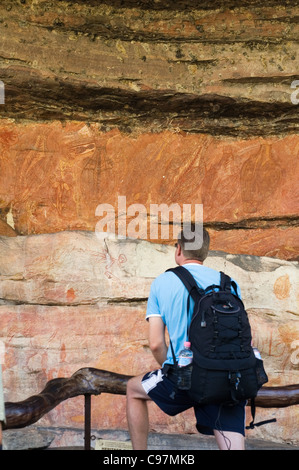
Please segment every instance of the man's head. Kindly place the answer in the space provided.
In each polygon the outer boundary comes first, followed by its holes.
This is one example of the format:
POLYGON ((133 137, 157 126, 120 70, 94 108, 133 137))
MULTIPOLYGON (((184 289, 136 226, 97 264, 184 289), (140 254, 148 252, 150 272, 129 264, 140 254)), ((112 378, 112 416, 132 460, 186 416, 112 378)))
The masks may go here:
POLYGON ((202 262, 206 259, 208 255, 210 242, 210 238, 209 234, 205 228, 201 225, 192 223, 188 229, 184 228, 181 233, 178 239, 177 247, 176 252, 176 260, 177 264, 181 264, 185 261, 193 261, 202 262))

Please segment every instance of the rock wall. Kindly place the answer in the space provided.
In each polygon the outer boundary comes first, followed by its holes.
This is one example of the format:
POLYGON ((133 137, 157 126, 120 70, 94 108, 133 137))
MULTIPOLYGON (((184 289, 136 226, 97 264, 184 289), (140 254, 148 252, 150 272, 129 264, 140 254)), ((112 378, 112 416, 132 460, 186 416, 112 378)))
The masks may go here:
POLYGON ((224 0, 205 2, 189 0, 167 2, 123 0, 105 2, 81 1, 28 0, 24 2, 1 1, 1 75, 6 87, 7 102, 2 117, 38 120, 60 119, 99 122, 104 130, 117 127, 127 132, 136 129, 160 131, 166 129, 190 132, 240 136, 275 135, 294 132, 298 127, 297 111, 291 100, 291 82, 297 78, 298 1, 273 1, 261 6, 256 0, 224 0))
POLYGON ((150 238, 150 204, 183 205, 203 204, 203 220, 212 233, 212 249, 233 253, 251 254, 293 260, 298 259, 299 228, 298 223, 298 166, 299 138, 295 135, 280 137, 241 139, 219 139, 209 135, 194 135, 169 132, 128 135, 116 130, 101 132, 98 124, 72 123, 63 124, 57 121, 49 123, 31 123, 23 124, 7 122, 1 127, 0 156, 0 201, 4 226, 2 234, 16 234, 49 233, 65 230, 85 230, 94 231, 101 217, 97 216, 97 207, 101 204, 110 204, 114 207, 117 219, 119 208, 118 197, 125 197, 127 210, 131 204, 141 204, 145 209, 148 221, 145 237, 154 241, 172 243, 175 238, 172 229, 163 241, 159 230, 157 239, 150 238))
MULTIPOLYGON (((157 367, 148 347, 147 326, 145 319, 146 301, 152 280, 167 268, 174 265, 174 247, 137 240, 104 238, 100 240, 93 232, 59 232, 61 233, 0 238, 0 298, 5 299, 0 306, 1 339, 6 345, 4 371, 5 396, 11 401, 19 401, 40 391, 48 380, 58 377, 69 376, 81 367, 94 367, 121 373, 136 375, 157 367)), ((254 341, 264 358, 271 386, 298 383, 299 326, 297 309, 299 296, 298 275, 298 263, 268 258, 211 252, 206 262, 208 266, 225 271, 239 281, 244 301, 249 313, 252 326, 254 341)), ((258 410, 258 419, 277 416, 278 422, 247 433, 250 437, 297 443, 299 439, 296 430, 298 419, 298 407, 258 410)), ((92 399, 92 428, 97 429, 126 429, 125 397, 102 395, 92 399)), ((63 403, 40 420, 39 425, 48 428, 83 428, 83 399, 77 398, 63 403)), ((152 406, 151 431, 195 433, 193 410, 175 418, 169 418, 152 406)))
MULTIPOLYGON (((202 204, 204 221, 211 234, 214 253, 208 261, 214 265, 227 267, 241 282, 254 327, 255 338, 266 358, 273 384, 298 382, 298 287, 295 277, 299 258, 298 191, 298 94, 296 88, 298 73, 299 1, 270 0, 265 6, 254 0, 165 0, 59 1, 47 0, 2 1, 0 7, 0 92, 4 91, 5 103, 0 102, 0 334, 6 345, 5 385, 9 400, 18 400, 38 391, 49 378, 70 374, 83 365, 134 373, 154 365, 148 349, 144 316, 149 286, 154 276, 172 263, 173 232, 162 238, 162 220, 156 238, 150 234, 151 204, 202 204), (146 230, 142 240, 99 241, 95 235, 98 222, 97 206, 109 203, 118 213, 119 197, 126 197, 126 205, 139 204, 145 208, 146 230)), ((123 398, 103 396, 95 399, 93 426, 103 428, 126 427, 123 398)), ((62 405, 41 421, 46 427, 65 426, 83 427, 82 402, 78 399, 62 405)), ((256 432, 272 440, 299 441, 295 434, 297 410, 278 410, 279 425, 256 432)), ((173 421, 158 413, 154 413, 153 430, 191 432, 191 424, 182 416, 173 421)))
POLYGON ((0 106, 0 233, 12 232, 5 222, 19 234, 46 233, 64 230, 95 230, 95 209, 101 203, 116 204, 117 195, 126 196, 128 203, 150 204, 193 203, 203 204, 205 221, 213 232, 213 249, 294 260, 298 258, 298 114, 296 89, 292 88, 297 79, 298 2, 273 1, 262 7, 255 0, 198 2, 183 0, 168 2, 124 0, 111 2, 31 0, 24 2, 5 0, 0 5, 0 77, 5 87, 5 104, 0 106))

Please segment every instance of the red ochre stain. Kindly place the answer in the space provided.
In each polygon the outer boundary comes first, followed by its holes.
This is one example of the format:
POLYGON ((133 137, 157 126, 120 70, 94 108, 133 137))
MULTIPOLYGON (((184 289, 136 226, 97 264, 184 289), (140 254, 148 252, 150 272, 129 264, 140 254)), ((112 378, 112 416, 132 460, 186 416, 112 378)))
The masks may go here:
POLYGON ((71 301, 75 299, 76 297, 75 292, 73 288, 72 288, 68 290, 66 296, 68 301, 71 301))

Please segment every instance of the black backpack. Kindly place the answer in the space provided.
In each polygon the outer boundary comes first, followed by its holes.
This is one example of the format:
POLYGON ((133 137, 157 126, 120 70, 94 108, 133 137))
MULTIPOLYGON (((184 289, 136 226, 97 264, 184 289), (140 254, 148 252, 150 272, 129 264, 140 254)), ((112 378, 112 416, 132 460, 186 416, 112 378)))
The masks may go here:
MULTIPOLYGON (((195 303, 188 334, 193 356, 191 387, 188 393, 198 404, 218 404, 233 405, 245 400, 251 400, 253 418, 254 420, 254 399, 262 385, 269 381, 263 366, 263 361, 255 356, 251 343, 252 343, 251 329, 247 314, 242 301, 238 296, 236 283, 228 276, 221 272, 220 285, 212 285, 203 290, 198 285, 189 271, 182 266, 166 270, 176 274, 181 280, 189 292, 187 307, 187 315, 189 310, 189 295, 193 298, 195 303)), ((249 427, 254 427, 253 420, 249 427)), ((177 366, 175 358, 173 363, 177 366)))

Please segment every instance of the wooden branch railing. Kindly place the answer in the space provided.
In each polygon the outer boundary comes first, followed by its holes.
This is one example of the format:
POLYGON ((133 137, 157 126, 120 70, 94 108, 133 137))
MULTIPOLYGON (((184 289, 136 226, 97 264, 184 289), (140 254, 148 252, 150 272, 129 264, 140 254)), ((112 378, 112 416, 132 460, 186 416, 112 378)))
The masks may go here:
POLYGON ((69 378, 58 378, 50 380, 42 391, 38 395, 34 395, 23 401, 17 402, 5 402, 5 408, 6 422, 3 428, 6 429, 20 428, 28 426, 36 422, 43 416, 62 402, 70 398, 82 395, 97 395, 105 393, 125 395, 127 383, 131 376, 119 374, 103 370, 92 368, 81 368, 69 378))
MULTIPOLYGON (((30 397, 23 401, 17 402, 5 402, 6 422, 3 429, 23 428, 36 422, 44 415, 50 411, 63 401, 81 395, 87 396, 105 393, 125 395, 127 383, 131 376, 119 374, 103 370, 92 368, 81 368, 69 378, 57 378, 52 380, 47 383, 45 388, 38 394, 30 397)), ((256 398, 256 406, 263 408, 277 408, 286 407, 299 404, 299 384, 276 387, 262 387, 256 398)))

